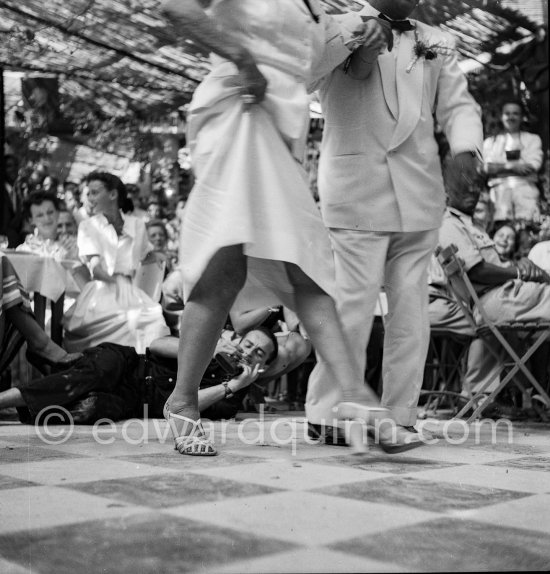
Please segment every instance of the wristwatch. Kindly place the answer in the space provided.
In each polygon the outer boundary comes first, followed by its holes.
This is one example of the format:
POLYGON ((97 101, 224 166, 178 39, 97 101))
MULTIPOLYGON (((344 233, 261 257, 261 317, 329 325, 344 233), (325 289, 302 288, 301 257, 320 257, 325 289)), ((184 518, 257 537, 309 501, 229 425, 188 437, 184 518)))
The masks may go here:
POLYGON ((233 391, 231 389, 228 384, 228 382, 223 382, 222 385, 224 386, 225 392, 224 398, 232 398, 234 395, 233 391))

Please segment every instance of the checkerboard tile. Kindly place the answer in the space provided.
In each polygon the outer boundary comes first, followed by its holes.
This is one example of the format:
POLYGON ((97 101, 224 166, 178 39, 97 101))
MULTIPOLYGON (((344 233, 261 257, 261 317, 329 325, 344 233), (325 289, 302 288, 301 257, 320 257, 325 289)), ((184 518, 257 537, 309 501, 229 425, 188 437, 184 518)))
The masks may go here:
POLYGON ((389 529, 402 525, 412 525, 436 517, 435 513, 409 508, 387 506, 314 493, 294 491, 234 500, 223 501, 214 505, 197 504, 171 508, 168 512, 172 514, 197 520, 201 517, 214 525, 234 528, 252 533, 260 531, 266 527, 265 521, 270 520, 270 533, 272 537, 290 542, 297 542, 303 545, 324 545, 336 540, 343 540, 358 535, 367 535, 373 532, 389 529), (376 517, 375 521, 368 518, 376 517))
MULTIPOLYGON (((23 480, 27 480, 41 484, 54 485, 75 482, 90 482, 103 479, 154 475, 158 474, 158 469, 144 464, 141 465, 122 461, 113 460, 108 464, 102 464, 101 460, 89 458, 79 458, 75 459, 49 460, 38 462, 33 462, 26 464, 5 464, 0 469, 0 474, 23 480)), ((176 472, 167 469, 166 472, 176 472)))
MULTIPOLYGON (((548 570, 550 541, 550 433, 547 425, 515 425, 511 443, 504 428, 492 435, 490 428, 472 425, 467 440, 453 445, 443 440, 443 422, 430 423, 438 443, 390 457, 374 445, 364 456, 350 456, 345 448, 306 443, 304 418, 255 417, 250 415, 244 433, 236 421, 210 424, 221 454, 216 457, 183 457, 173 450, 164 420, 106 427, 94 438, 91 427, 77 426, 65 442, 47 444, 34 427, 12 422, 0 423, 0 572, 35 574, 144 573, 221 572, 389 572, 491 570, 548 570)), ((52 427, 53 434, 66 429, 52 427)))
POLYGON ((464 465, 452 468, 422 471, 414 474, 415 478, 469 485, 508 490, 514 490, 519 492, 542 493, 550 492, 550 474, 544 472, 529 470, 524 470, 505 465, 499 466, 473 465, 464 465))
POLYGON ((4 574, 29 574, 29 568, 24 567, 16 563, 5 560, 0 557, 0 571, 4 574))
POLYGON ((415 525, 413 529, 405 527, 379 533, 369 537, 359 537, 341 544, 332 544, 331 548, 373 559, 382 560, 390 555, 396 563, 413 571, 431 572, 522 571, 528 570, 547 571, 550 567, 550 538, 534 531, 517 529, 491 524, 484 524, 447 518, 440 519, 415 525))
POLYGON ((68 489, 45 486, 34 487, 5 490, 1 492, 0 514, 3 518, 0 522, 0 530, 2 534, 38 528, 47 528, 58 525, 73 524, 100 518, 127 516, 134 513, 144 511, 138 507, 129 506, 110 499, 73 491, 68 489))
POLYGON ((538 531, 550 536, 550 494, 543 494, 541 495, 533 495, 524 498, 500 502, 476 509, 471 509, 458 513, 459 517, 491 524, 498 524, 511 526, 515 528, 538 531))
POLYGON ((384 478, 379 480, 366 482, 342 484, 322 489, 323 493, 359 500, 376 502, 381 504, 396 505, 403 505, 434 512, 451 512, 457 510, 482 507, 502 501, 513 500, 529 496, 529 494, 506 490, 461 484, 441 483, 410 477, 397 476, 384 478))
POLYGON ((167 508, 194 503, 199 499, 205 502, 218 502, 223 500, 271 493, 279 490, 261 484, 243 483, 218 477, 200 476, 196 474, 171 472, 166 474, 81 483, 71 485, 72 489, 90 494, 102 496, 128 504, 143 505, 153 508, 167 508))
POLYGON ((286 573, 294 573, 300 571, 314 573, 329 573, 338 572, 361 573, 367 572, 388 573, 409 572, 404 567, 394 564, 334 551, 315 548, 296 551, 273 555, 253 560, 236 562, 215 570, 207 570, 207 574, 254 574, 258 572, 275 574, 286 573), (302 565, 304 570, 299 570, 302 565))
POLYGON ((183 572, 195 572, 211 567, 217 568, 229 562, 279 552, 294 546, 253 534, 245 534, 203 523, 152 513, 92 521, 76 526, 64 526, 27 532, 23 535, 0 538, 0 544, 6 557, 32 569, 32 572, 64 574, 96 573, 119 574, 179 574, 183 572))
POLYGON ((337 467, 302 461, 293 461, 285 459, 280 459, 262 463, 254 464, 250 468, 247 464, 220 469, 215 468, 192 471, 213 477, 224 477, 239 481, 251 482, 265 484, 277 488, 282 488, 296 490, 306 490, 329 485, 362 480, 381 478, 381 473, 337 467))

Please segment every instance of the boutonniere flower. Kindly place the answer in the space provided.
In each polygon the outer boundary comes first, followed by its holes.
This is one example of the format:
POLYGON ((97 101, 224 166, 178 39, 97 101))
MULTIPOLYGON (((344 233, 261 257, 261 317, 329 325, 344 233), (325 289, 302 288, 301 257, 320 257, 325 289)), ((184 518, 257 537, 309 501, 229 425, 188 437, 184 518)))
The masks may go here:
POLYGON ((406 69, 406 73, 410 73, 420 58, 424 58, 426 60, 434 60, 439 54, 444 55, 450 55, 454 49, 444 42, 431 43, 427 40, 418 37, 416 28, 414 32, 415 38, 415 42, 413 48, 413 57, 406 69))

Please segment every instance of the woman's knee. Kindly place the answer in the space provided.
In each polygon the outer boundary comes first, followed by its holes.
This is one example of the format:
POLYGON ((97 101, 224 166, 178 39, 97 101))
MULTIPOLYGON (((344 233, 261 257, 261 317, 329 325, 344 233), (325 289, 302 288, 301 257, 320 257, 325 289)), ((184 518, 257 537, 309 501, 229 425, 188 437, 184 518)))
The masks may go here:
POLYGON ((219 250, 211 259, 205 271, 193 289, 192 298, 207 296, 214 296, 218 298, 226 298, 230 299, 235 297, 243 287, 246 280, 247 272, 247 268, 246 257, 243 253, 242 246, 231 246, 219 250))

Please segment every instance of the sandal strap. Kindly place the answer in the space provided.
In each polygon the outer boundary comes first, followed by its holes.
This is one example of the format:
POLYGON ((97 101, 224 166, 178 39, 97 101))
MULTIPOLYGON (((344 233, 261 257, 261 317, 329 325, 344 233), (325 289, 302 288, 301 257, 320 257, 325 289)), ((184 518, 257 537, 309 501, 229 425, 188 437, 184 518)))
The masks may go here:
POLYGON ((175 439, 175 447, 181 454, 196 455, 215 455, 216 451, 211 442, 204 436, 182 436, 175 439))
POLYGON ((217 454, 216 450, 211 442, 207 437, 201 422, 201 419, 195 420, 180 414, 170 412, 166 407, 164 413, 165 417, 168 422, 174 436, 175 444, 175 448, 181 454, 209 456, 217 454), (178 419, 190 424, 191 426, 190 432, 184 435, 176 436, 177 430, 170 419, 178 419))

